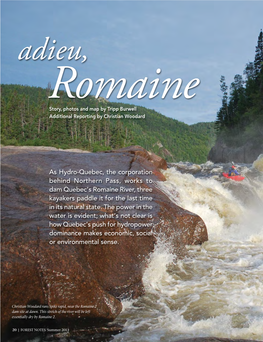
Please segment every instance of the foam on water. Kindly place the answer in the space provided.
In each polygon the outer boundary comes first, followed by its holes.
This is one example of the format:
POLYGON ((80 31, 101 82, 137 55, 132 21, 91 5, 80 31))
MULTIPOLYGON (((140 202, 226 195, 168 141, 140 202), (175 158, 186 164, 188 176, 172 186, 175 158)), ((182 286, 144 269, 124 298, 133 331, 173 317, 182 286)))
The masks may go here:
MULTIPOLYGON (((177 204, 201 216, 205 222, 208 229, 209 241, 200 246, 188 246, 188 256, 181 260, 177 260, 169 245, 159 242, 150 258, 148 267, 145 272, 143 280, 146 292, 144 296, 136 301, 120 314, 119 321, 125 322, 125 331, 115 337, 113 341, 129 341, 133 342, 160 341, 166 342, 185 338, 210 336, 226 338, 239 338, 255 340, 263 340, 263 217, 262 209, 263 189, 262 174, 255 173, 255 166, 242 166, 242 171, 247 175, 245 183, 238 184, 224 180, 219 174, 223 171, 224 166, 205 163, 200 170, 208 176, 195 177, 188 172, 184 173, 179 172, 175 167, 165 171, 167 181, 160 185, 165 193, 177 204), (249 205, 243 200, 248 192, 257 199, 249 205), (255 209, 254 203, 260 204, 255 209)), ((184 165, 180 164, 181 172, 184 165)))
MULTIPOLYGON (((243 240, 249 238, 256 240, 262 241, 263 235, 263 211, 258 208, 251 207, 248 203, 243 203, 242 198, 247 196, 248 188, 251 193, 256 193, 260 201, 259 206, 263 204, 263 189, 262 178, 254 178, 251 186, 249 183, 241 184, 232 183, 232 187, 242 187, 243 191, 239 191, 240 198, 236 196, 234 191, 229 190, 225 185, 225 181, 221 182, 214 178, 196 178, 190 174, 182 174, 173 167, 165 172, 165 176, 169 179, 164 185, 170 191, 170 197, 173 196, 175 187, 177 190, 177 197, 173 199, 177 204, 199 215, 205 222, 208 229, 209 239, 239 238, 242 236, 243 240)), ((234 188, 236 192, 238 189, 234 188)))
POLYGON ((256 159, 258 160, 254 161, 253 166, 255 168, 259 171, 263 172, 263 154, 262 154, 256 159))

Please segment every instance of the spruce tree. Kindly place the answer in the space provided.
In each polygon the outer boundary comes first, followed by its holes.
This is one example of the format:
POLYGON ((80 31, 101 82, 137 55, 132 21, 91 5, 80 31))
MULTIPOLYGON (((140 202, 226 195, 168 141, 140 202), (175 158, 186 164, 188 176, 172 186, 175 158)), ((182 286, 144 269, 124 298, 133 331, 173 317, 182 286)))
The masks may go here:
POLYGON ((260 73, 262 68, 263 58, 263 33, 261 29, 259 36, 258 37, 258 42, 256 47, 255 56, 254 65, 255 75, 257 78, 260 73))

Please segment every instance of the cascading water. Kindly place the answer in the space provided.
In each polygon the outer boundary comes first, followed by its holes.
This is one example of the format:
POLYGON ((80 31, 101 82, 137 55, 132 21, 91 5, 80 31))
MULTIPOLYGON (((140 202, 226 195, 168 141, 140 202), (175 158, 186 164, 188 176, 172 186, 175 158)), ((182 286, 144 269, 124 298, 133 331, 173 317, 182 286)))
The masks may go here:
POLYGON ((228 169, 229 165, 207 163, 200 166, 186 163, 173 164, 165 173, 167 181, 160 185, 169 197, 180 206, 197 214, 205 221, 208 231, 209 241, 200 246, 188 246, 188 256, 181 260, 177 259, 169 245, 158 243, 143 277, 146 294, 136 301, 124 303, 124 309, 118 320, 125 325, 124 332, 114 337, 114 341, 144 342, 151 341, 174 341, 185 338, 210 336, 235 339, 239 338, 263 341, 263 173, 263 155, 252 165, 239 165, 239 171, 247 178, 242 182, 235 182, 222 177, 222 172, 228 169))

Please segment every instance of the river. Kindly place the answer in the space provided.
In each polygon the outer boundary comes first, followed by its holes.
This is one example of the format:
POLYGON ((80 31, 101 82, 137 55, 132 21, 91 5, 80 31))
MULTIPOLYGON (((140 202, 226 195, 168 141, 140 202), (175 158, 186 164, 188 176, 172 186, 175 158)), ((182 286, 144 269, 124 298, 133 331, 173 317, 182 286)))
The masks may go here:
POLYGON ((169 169, 164 173, 168 181, 159 184, 163 191, 178 205, 199 215, 205 221, 208 231, 209 240, 201 246, 189 246, 187 256, 182 259, 177 258, 168 242, 159 241, 149 261, 149 265, 144 274, 145 295, 137 300, 123 302, 123 310, 116 322, 124 325, 124 331, 114 337, 114 342, 153 342, 157 341, 168 342, 185 338, 210 336, 235 339, 263 340, 263 177, 263 156, 251 165, 238 165, 238 170, 246 179, 240 183, 222 177, 222 172, 227 171, 230 165, 207 163, 200 165, 185 163, 171 164, 169 169))

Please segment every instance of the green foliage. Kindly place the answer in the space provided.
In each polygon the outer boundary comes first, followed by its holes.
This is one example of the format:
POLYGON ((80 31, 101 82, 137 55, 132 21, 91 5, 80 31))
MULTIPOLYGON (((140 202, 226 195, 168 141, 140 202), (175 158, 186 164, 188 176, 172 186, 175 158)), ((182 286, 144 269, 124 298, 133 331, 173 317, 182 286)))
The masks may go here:
POLYGON ((3 144, 9 144, 37 146, 52 146, 62 148, 80 148, 95 152, 125 147, 132 145, 138 145, 161 156, 169 161, 189 161, 197 163, 205 162, 209 151, 215 140, 214 123, 201 123, 191 126, 167 117, 153 110, 138 106, 135 111, 127 111, 135 106, 121 103, 109 102, 102 98, 97 99, 92 96, 82 99, 69 99, 65 92, 59 92, 60 99, 48 99, 50 92, 50 86, 46 89, 17 85, 1 85, 2 100, 1 107, 2 111, 1 130, 3 144), (104 115, 100 107, 107 107, 106 114, 115 115, 109 108, 126 108, 127 110, 118 112, 123 118, 86 119, 74 119, 74 113, 80 115, 104 115), (51 107, 66 109, 60 113, 68 117, 62 118, 53 118, 49 115, 59 113, 51 110, 51 107), (131 115, 145 115, 144 119, 128 119, 124 117, 127 113, 131 115), (80 112, 80 108, 86 108, 90 110, 80 112), (97 113, 90 108, 99 108, 97 113), (78 112, 71 109, 78 108, 78 112))
POLYGON ((222 105, 217 114, 216 126, 218 138, 230 146, 237 147, 242 145, 249 141, 253 143, 255 147, 262 144, 263 128, 263 35, 262 30, 259 35, 255 53, 255 57, 254 62, 247 63, 244 72, 246 79, 244 81, 241 75, 236 75, 230 87, 230 94, 228 94, 224 76, 222 76, 220 81, 221 85, 221 90, 223 94, 222 99, 222 105))

